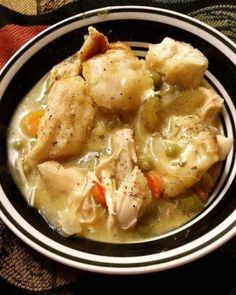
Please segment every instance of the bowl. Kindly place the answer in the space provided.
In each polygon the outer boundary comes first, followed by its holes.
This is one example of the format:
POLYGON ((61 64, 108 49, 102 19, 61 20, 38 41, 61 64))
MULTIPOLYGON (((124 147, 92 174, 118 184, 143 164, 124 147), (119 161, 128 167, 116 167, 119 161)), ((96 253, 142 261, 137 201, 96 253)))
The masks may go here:
POLYGON ((9 228, 21 239, 30 246, 41 253, 57 261, 69 266, 90 271, 117 274, 133 274, 159 271, 187 263, 207 254, 223 244, 236 234, 236 183, 235 179, 236 169, 235 150, 236 112, 235 108, 236 102, 236 46, 233 42, 216 30, 197 20, 173 11, 149 7, 135 6, 120 6, 115 7, 107 7, 82 13, 66 19, 50 27, 25 44, 8 62, 0 73, 0 139, 0 198, 0 216, 9 228), (81 238, 72 239, 64 238, 52 229, 48 225, 38 212, 26 203, 13 179, 8 167, 7 132, 11 118, 19 102, 38 80, 56 64, 71 55, 79 49, 90 24, 107 35, 110 41, 126 41, 139 56, 143 57, 150 43, 157 43, 167 36, 190 43, 204 53, 209 61, 209 68, 205 76, 208 81, 224 100, 224 107, 221 119, 224 133, 234 139, 234 144, 223 166, 216 185, 204 210, 191 221, 175 230, 152 239, 134 243, 127 243, 121 244, 98 242, 81 238))

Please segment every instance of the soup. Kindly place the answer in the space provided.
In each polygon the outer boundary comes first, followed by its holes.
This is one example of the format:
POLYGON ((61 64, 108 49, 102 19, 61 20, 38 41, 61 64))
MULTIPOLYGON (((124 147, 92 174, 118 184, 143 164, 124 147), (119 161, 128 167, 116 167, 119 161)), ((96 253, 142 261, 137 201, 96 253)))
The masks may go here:
POLYGON ((91 26, 81 50, 56 66, 38 82, 22 100, 13 117, 8 138, 9 161, 14 178, 30 206, 34 206, 53 228, 65 237, 80 236, 91 239, 118 243, 142 240, 166 233, 181 226, 192 219, 202 211, 217 180, 222 162, 227 157, 233 141, 222 134, 219 117, 224 102, 202 77, 208 66, 207 58, 199 51, 187 43, 179 42, 167 37, 159 44, 151 45, 144 60, 137 57, 129 47, 121 42, 109 43, 108 38, 91 26))

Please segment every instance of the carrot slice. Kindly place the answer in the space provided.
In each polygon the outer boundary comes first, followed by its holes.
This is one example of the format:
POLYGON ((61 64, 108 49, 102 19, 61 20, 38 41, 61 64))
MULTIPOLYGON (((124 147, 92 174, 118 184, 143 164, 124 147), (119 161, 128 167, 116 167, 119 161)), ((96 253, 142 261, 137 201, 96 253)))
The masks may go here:
POLYGON ((147 180, 149 188, 151 192, 153 199, 157 199, 160 198, 161 194, 162 193, 164 189, 163 182, 160 176, 156 173, 152 171, 145 173, 145 176, 147 180))
POLYGON ((29 113, 22 119, 21 126, 22 131, 28 136, 32 137, 36 137, 39 123, 40 120, 44 114, 44 111, 42 110, 36 110, 38 111, 33 111, 29 113))
POLYGON ((106 206, 105 192, 104 189, 100 184, 96 183, 95 183, 91 189, 91 193, 93 197, 97 203, 102 205, 102 207, 106 208, 107 204, 106 206))

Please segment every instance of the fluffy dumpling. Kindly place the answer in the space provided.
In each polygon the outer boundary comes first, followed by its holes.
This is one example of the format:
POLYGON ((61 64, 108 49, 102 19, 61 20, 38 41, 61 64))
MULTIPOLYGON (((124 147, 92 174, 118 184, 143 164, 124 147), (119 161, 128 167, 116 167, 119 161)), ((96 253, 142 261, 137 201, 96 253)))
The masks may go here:
POLYGON ((160 74, 166 82, 172 84, 177 85, 185 89, 194 88, 200 85, 202 81, 203 76, 208 66, 208 61, 206 57, 197 49, 193 48, 190 44, 173 40, 173 39, 166 37, 160 44, 150 45, 149 50, 146 56, 146 62, 149 69, 160 74))
POLYGON ((219 147, 216 136, 215 129, 205 126, 197 115, 190 115, 188 116, 172 117, 168 128, 161 134, 155 134, 152 139, 152 152, 155 162, 156 168, 162 177, 165 189, 164 193, 170 197, 174 197, 184 192, 188 188, 197 183, 205 172, 215 163, 219 160, 219 147))
POLYGON ((47 160, 62 159, 77 155, 80 151, 85 141, 92 124, 94 115, 94 109, 92 101, 88 95, 86 85, 83 79, 79 76, 75 77, 66 78, 56 81, 51 88, 48 95, 47 107, 44 115, 40 121, 35 144, 32 149, 29 158, 33 161, 39 163, 47 160))
POLYGON ((83 75, 88 85, 90 95, 94 100, 97 106, 116 111, 121 110, 130 110, 137 109, 139 106, 141 101, 145 95, 146 91, 153 88, 153 82, 148 71, 144 68, 144 63, 135 56, 129 48, 119 49, 120 46, 116 49, 107 50, 105 54, 96 56, 83 63, 83 75))

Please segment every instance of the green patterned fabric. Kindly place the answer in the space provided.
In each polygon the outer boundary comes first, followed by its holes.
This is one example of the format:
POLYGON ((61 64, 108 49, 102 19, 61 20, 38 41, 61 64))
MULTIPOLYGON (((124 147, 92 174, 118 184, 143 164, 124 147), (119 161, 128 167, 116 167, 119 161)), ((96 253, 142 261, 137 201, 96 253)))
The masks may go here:
POLYGON ((201 21, 206 23, 211 26, 215 28, 230 38, 235 42, 236 42, 236 5, 213 5, 215 6, 211 6, 204 8, 199 9, 189 13, 189 15, 201 21))

